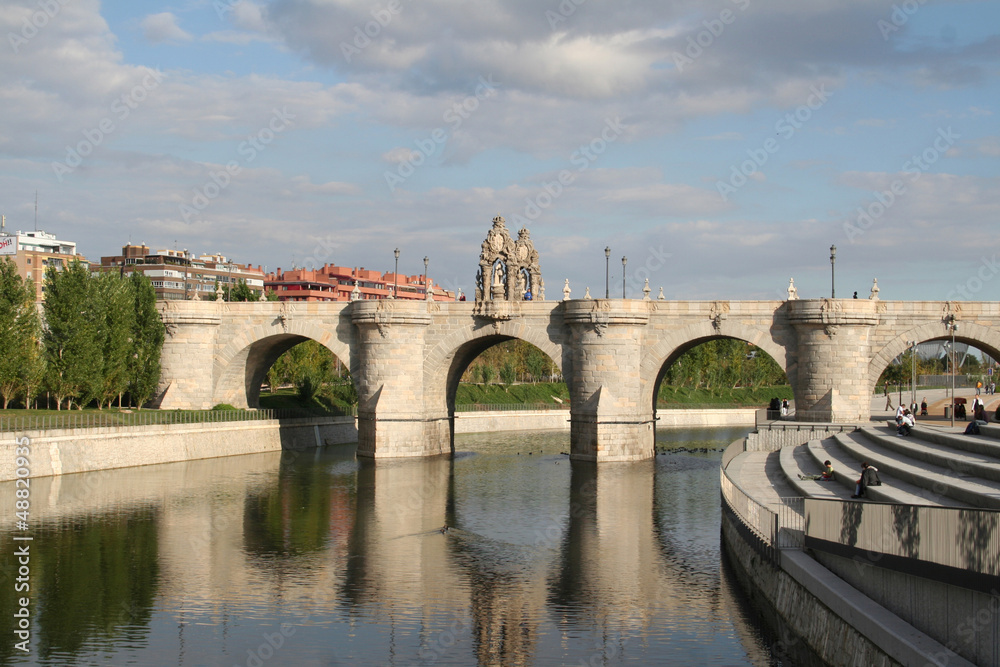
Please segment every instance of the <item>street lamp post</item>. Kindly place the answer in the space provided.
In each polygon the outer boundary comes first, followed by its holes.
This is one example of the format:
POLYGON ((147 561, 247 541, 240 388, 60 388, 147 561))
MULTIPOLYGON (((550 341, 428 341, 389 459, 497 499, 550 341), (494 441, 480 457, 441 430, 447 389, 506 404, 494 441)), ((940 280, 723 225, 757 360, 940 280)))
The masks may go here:
POLYGON ((956 363, 955 334, 959 326, 955 321, 955 316, 952 314, 946 318, 946 325, 951 334, 951 370, 952 374, 951 401, 951 426, 954 427, 955 415, 955 385, 956 363))
POLYGON ((831 245, 830 249, 831 273, 831 298, 835 298, 835 269, 836 247, 835 245, 831 245))
POLYGON ((609 246, 605 248, 606 264, 606 293, 605 298, 609 300, 609 268, 610 248, 609 246))
POLYGON ((397 279, 398 281, 398 260, 400 255, 400 251, 397 247, 394 251, 395 262, 394 273, 394 284, 393 293, 388 297, 395 300, 398 286, 397 279))
POLYGON ((627 262, 627 257, 623 255, 622 259, 623 271, 623 294, 622 298, 624 299, 626 298, 625 269, 627 262))
POLYGON ((425 297, 428 293, 427 277, 428 269, 429 259, 426 255, 423 260, 425 269, 424 274, 424 281, 423 279, 425 290, 425 297))
POLYGON ((911 406, 916 404, 915 380, 916 376, 915 371, 915 362, 917 341, 907 341, 911 348, 911 406))

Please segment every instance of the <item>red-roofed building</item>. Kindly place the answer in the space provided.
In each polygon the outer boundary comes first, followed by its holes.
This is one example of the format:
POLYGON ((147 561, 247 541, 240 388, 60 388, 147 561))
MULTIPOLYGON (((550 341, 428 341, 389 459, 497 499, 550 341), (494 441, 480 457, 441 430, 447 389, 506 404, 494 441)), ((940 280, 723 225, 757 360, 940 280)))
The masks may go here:
MULTIPOLYGON (((426 300, 426 293, 423 275, 412 276, 400 275, 396 276, 391 272, 382 273, 361 267, 356 269, 325 264, 318 269, 295 269, 283 272, 280 268, 265 277, 265 288, 275 293, 280 301, 350 301, 357 280, 360 298, 365 300, 390 298, 395 285, 397 299, 426 300)), ((431 295, 435 301, 455 301, 455 293, 430 284, 431 295)))

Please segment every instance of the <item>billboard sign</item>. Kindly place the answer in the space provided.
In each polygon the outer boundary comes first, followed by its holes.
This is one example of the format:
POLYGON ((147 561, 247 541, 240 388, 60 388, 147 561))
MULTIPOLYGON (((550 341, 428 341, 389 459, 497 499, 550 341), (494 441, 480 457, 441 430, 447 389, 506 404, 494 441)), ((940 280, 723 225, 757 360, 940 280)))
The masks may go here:
POLYGON ((18 245, 16 236, 5 236, 0 238, 0 255, 16 255, 18 245))

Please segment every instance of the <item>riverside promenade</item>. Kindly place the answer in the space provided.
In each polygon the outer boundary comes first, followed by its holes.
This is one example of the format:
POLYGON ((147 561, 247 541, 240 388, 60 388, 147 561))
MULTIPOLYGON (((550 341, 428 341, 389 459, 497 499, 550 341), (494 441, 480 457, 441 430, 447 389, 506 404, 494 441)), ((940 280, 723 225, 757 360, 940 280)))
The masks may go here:
MULTIPOLYGON (((963 435, 967 420, 959 420, 953 429, 943 415, 951 390, 927 390, 917 392, 917 404, 926 397, 930 416, 918 419, 912 437, 900 437, 886 422, 892 420, 899 393, 891 393, 893 410, 885 410, 885 396, 873 396, 870 422, 832 425, 784 421, 762 423, 746 439, 732 444, 724 456, 721 473, 725 544, 743 583, 766 618, 794 640, 784 643, 797 663, 840 665, 994 665, 1000 663, 1000 595, 1000 425, 984 426, 980 436, 963 435), (883 485, 869 488, 865 499, 852 499, 862 460, 876 466, 883 485), (834 483, 800 479, 821 472, 825 459, 834 463, 834 483)), ((992 417, 1000 396, 982 395, 992 417)), ((956 390, 971 403, 975 389, 956 390)), ((910 393, 903 391, 904 406, 910 403, 910 393)))

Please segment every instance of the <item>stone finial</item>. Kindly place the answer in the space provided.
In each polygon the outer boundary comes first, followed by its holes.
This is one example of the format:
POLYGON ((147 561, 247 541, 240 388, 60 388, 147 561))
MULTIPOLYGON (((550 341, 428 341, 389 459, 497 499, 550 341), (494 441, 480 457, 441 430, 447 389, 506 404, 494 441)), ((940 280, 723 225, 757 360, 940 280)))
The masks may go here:
POLYGON ((798 300, 797 289, 794 284, 794 278, 790 278, 789 283, 787 290, 787 300, 798 300))
POLYGON ((216 300, 220 302, 224 300, 224 293, 221 284, 218 284, 216 290, 216 300))
POLYGON ((571 288, 570 290, 569 281, 566 277, 564 286, 562 291, 563 293, 563 300, 565 301, 570 300, 571 288))
POLYGON ((359 288, 359 281, 356 279, 354 282, 354 286, 350 294, 350 299, 352 302, 356 301, 361 300, 361 294, 359 288))
POLYGON ((648 278, 646 278, 644 286, 642 291, 644 295, 643 300, 650 300, 650 296, 651 288, 649 287, 648 278))
POLYGON ((426 278, 425 291, 425 301, 433 301, 433 290, 431 286, 434 283, 428 278, 426 278))
POLYGON ((665 298, 662 286, 659 289, 659 293, 657 299, 658 300, 665 300, 665 298))
POLYGON ((585 293, 584 298, 588 300, 592 298, 589 291, 589 286, 588 286, 585 293))
POLYGON ((880 300, 878 295, 880 290, 877 282, 877 278, 873 278, 873 284, 869 298, 871 300, 876 301, 880 300))

